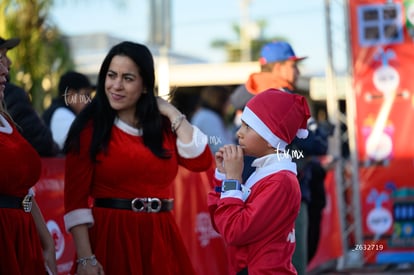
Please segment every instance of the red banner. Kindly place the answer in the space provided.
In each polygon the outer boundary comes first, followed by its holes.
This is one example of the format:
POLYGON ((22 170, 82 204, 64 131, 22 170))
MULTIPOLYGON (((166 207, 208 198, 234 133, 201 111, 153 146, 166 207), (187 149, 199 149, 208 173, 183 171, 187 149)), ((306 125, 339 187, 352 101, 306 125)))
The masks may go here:
POLYGON ((353 86, 356 99, 356 110, 357 114, 356 121, 359 159, 364 161, 368 164, 387 162, 396 158, 414 158, 414 144, 411 140, 411 128, 414 124, 414 82, 413 75, 414 45, 413 40, 405 26, 405 8, 401 0, 392 2, 386 1, 357 0, 350 1, 353 77, 354 81, 353 86))
POLYGON ((352 44, 353 86, 356 105, 356 118, 357 148, 358 156, 361 161, 360 184, 364 243, 355 245, 355 250, 363 250, 366 262, 390 263, 403 262, 414 262, 414 205, 413 200, 414 184, 412 180, 414 173, 414 144, 411 139, 412 129, 414 125, 414 84, 413 73, 414 47, 413 38, 414 0, 381 1, 377 0, 349 0, 350 6, 351 38, 352 44))
POLYGON ((365 240, 364 244, 355 246, 355 249, 362 250, 365 254, 365 262, 391 263, 414 262, 414 191, 413 187, 414 169, 412 159, 394 159, 388 166, 368 167, 360 169, 361 187, 363 231, 365 240))
POLYGON ((42 173, 40 179, 34 188, 36 199, 45 219, 47 226, 55 241, 55 245, 58 271, 60 275, 64 275, 69 274, 75 254, 75 249, 71 235, 72 234, 66 232, 63 219, 64 211, 63 199, 64 197, 63 191, 64 185, 64 158, 44 158, 42 161, 42 173))

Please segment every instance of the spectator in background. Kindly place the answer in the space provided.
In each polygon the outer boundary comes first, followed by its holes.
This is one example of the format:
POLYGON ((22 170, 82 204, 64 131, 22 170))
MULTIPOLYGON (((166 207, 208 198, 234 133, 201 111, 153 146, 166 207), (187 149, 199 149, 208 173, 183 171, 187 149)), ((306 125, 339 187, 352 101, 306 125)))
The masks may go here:
POLYGON ((62 151, 67 134, 72 123, 81 110, 92 100, 91 95, 94 88, 86 76, 78 72, 73 71, 69 71, 61 76, 58 87, 58 96, 54 98, 50 107, 44 111, 42 118, 51 131, 54 140, 58 145, 60 150, 62 151))
POLYGON ((214 153, 225 144, 230 144, 234 143, 234 139, 230 130, 226 122, 226 117, 229 106, 231 91, 222 86, 209 86, 202 89, 200 96, 200 106, 196 111, 191 120, 192 124, 198 127, 201 131, 207 135, 208 139, 208 143, 213 154, 214 153))
MULTIPOLYGON (((265 44, 261 50, 261 56, 259 60, 261 70, 250 75, 246 83, 237 87, 231 96, 230 101, 233 106, 236 110, 235 125, 241 125, 238 117, 246 104, 253 96, 269 88, 281 89, 291 93, 296 89, 296 82, 300 75, 300 72, 298 68, 298 63, 307 57, 296 57, 290 44, 283 41, 277 41, 265 44)), ((247 178, 254 170, 249 164, 253 161, 252 157, 246 156, 245 159, 246 164, 243 173, 243 178, 247 178)))
MULTIPOLYGON (((51 157, 57 155, 59 151, 58 146, 53 140, 51 132, 34 109, 26 92, 22 88, 10 83, 9 76, 4 91, 4 99, 7 111, 16 124, 23 137, 33 146, 40 156, 47 157, 51 157)), ((0 54, 3 56, 2 61, 3 65, 10 70, 12 62, 7 56, 7 51, 17 46, 20 42, 20 38, 12 38, 7 40, 0 37, 0 54)))

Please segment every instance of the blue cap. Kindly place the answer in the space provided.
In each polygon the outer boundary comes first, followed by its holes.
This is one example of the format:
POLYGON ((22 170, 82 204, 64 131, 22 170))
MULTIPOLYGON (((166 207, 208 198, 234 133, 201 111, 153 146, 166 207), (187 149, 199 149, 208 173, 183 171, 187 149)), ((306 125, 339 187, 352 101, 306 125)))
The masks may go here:
POLYGON ((290 44, 286 42, 282 41, 278 41, 274 42, 271 42, 267 44, 264 45, 261 50, 261 56, 259 60, 260 64, 263 65, 268 63, 279 62, 289 60, 299 61, 304 59, 307 57, 297 57, 294 52, 290 44))

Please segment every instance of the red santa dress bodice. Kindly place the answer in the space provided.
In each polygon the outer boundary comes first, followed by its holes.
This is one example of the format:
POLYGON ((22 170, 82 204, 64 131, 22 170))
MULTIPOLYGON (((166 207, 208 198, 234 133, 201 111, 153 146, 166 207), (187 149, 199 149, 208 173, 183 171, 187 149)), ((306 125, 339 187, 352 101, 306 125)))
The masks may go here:
MULTIPOLYGON (((89 149, 92 132, 92 128, 86 128, 81 135, 79 153, 73 152, 68 153, 66 157, 65 182, 65 212, 70 214, 78 210, 90 207, 89 198, 119 198, 154 197, 164 199, 172 198, 173 192, 173 182, 177 173, 179 164, 192 170, 205 170, 209 168, 211 163, 211 153, 207 146, 202 154, 194 158, 187 158, 180 157, 177 151, 176 136, 170 132, 165 132, 164 141, 164 147, 171 152, 172 157, 168 159, 162 159, 154 155, 144 144, 141 136, 133 135, 115 125, 112 129, 110 141, 106 153, 97 154, 98 163, 94 163, 90 160, 89 149)), ((143 212, 139 213, 127 210, 93 207, 92 212, 94 223, 90 228, 89 235, 93 252, 98 260, 103 266, 106 274, 191 274, 195 273, 181 237, 172 212, 147 213, 143 212)))
MULTIPOLYGON (((23 209, 7 208, 0 208, 0 274, 45 274, 46 272, 44 265, 43 256, 40 242, 34 221, 31 214, 23 211, 23 209)), ((11 121, 6 120, 5 116, 0 114, 1 127, 0 128, 0 195, 5 196, 23 197, 28 194, 29 189, 36 183, 40 176, 41 170, 41 161, 39 156, 35 150, 19 133, 11 121)))

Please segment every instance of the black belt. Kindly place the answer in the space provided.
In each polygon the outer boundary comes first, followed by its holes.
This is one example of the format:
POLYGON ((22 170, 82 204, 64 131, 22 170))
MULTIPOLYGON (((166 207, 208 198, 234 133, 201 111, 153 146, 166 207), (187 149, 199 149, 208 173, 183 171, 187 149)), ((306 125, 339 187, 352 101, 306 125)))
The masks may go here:
POLYGON ((0 195, 0 208, 6 208, 21 209, 25 211, 26 212, 30 212, 32 207, 32 195, 28 195, 23 198, 5 195, 0 195))
POLYGON ((146 198, 123 199, 117 198, 96 198, 94 202, 94 207, 99 207, 121 209, 131 210, 135 212, 143 212, 154 213, 158 212, 171 211, 173 208, 173 199, 146 198))

